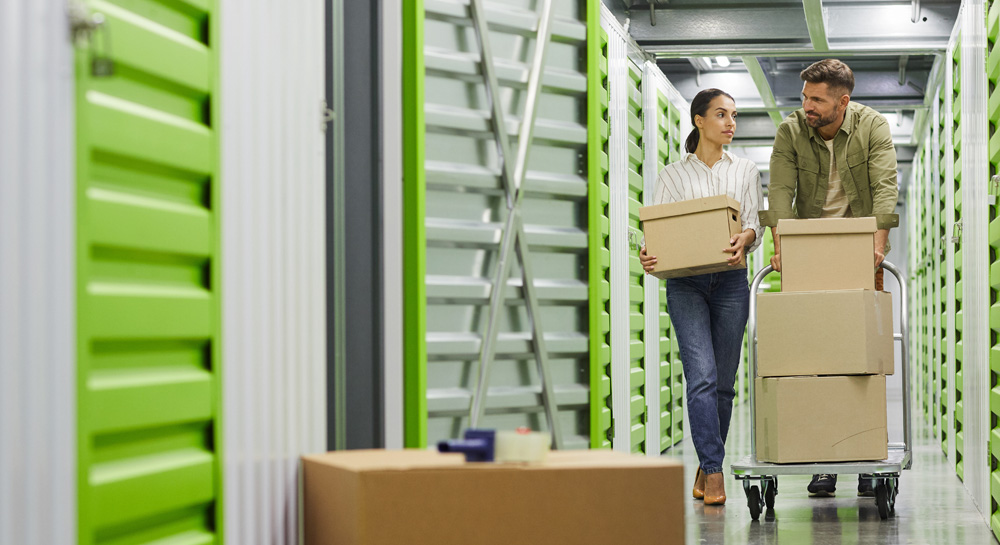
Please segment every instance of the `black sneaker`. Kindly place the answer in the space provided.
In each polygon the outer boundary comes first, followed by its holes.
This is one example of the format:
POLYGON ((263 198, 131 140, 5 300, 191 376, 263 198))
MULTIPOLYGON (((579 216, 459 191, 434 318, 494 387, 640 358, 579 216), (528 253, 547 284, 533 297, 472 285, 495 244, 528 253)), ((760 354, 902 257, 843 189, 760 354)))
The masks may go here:
POLYGON ((872 475, 868 474, 859 474, 858 489, 858 497, 875 497, 875 492, 872 483, 872 475))
POLYGON ((831 474, 818 474, 813 476, 807 488, 810 496, 821 497, 828 497, 834 495, 836 489, 837 475, 831 474))

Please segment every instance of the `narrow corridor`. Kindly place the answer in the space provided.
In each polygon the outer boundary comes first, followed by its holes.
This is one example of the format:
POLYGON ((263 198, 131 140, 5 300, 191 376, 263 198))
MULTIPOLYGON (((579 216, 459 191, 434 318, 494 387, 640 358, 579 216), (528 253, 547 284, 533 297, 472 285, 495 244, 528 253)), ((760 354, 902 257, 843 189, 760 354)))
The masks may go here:
MULTIPOLYGON (((685 496, 687 500, 687 543, 787 545, 908 544, 948 545, 997 543, 990 529, 939 447, 926 432, 923 423, 915 418, 912 423, 915 440, 913 468, 901 474, 895 516, 881 521, 873 498, 856 497, 857 478, 853 475, 842 475, 839 480, 837 494, 829 498, 810 498, 806 492, 809 476, 780 476, 774 511, 763 513, 757 523, 751 520, 741 482, 732 477, 728 464, 750 453, 749 404, 743 403, 735 407, 731 431, 727 444, 726 472, 727 504, 721 507, 706 506, 690 497, 696 463, 696 455, 689 437, 665 455, 682 457, 687 469, 685 496)), ((902 429, 900 412, 891 409, 900 405, 901 393, 897 375, 890 383, 888 392, 890 441, 900 441, 893 432, 902 429)))

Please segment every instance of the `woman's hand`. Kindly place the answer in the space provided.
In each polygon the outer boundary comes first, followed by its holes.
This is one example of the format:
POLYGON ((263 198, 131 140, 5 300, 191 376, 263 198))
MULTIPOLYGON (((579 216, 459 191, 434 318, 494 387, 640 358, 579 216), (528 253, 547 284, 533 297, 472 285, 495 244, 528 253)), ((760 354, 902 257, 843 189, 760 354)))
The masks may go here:
POLYGON ((643 267, 647 274, 651 273, 657 260, 656 256, 651 256, 647 255, 645 246, 642 246, 640 253, 640 260, 643 267))
POLYGON ((722 251, 732 253, 733 257, 727 258, 728 265, 733 266, 738 265, 744 257, 745 248, 751 245, 755 240, 756 234, 753 229, 747 229, 741 233, 732 237, 730 241, 731 246, 722 251))

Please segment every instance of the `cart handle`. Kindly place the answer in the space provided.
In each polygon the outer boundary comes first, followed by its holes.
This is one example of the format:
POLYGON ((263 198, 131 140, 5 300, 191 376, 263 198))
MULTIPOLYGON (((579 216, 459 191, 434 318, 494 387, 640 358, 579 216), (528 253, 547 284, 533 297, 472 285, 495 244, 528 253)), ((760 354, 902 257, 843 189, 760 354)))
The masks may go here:
MULTIPOLYGON (((912 449, 911 436, 909 363, 908 354, 909 329, 908 318, 908 290, 905 278, 895 265, 884 259, 880 267, 888 271, 895 277, 900 288, 900 333, 893 333, 893 339, 901 341, 901 366, 903 394, 902 396, 904 436, 903 449, 906 454, 910 454, 912 449)), ((771 265, 767 265, 756 273, 750 286, 749 317, 748 327, 749 335, 750 391, 751 425, 751 459, 757 463, 756 448, 755 383, 757 375, 757 295, 760 285, 765 277, 774 270, 771 265)), ((912 463, 912 456, 906 456, 906 470, 912 463)))

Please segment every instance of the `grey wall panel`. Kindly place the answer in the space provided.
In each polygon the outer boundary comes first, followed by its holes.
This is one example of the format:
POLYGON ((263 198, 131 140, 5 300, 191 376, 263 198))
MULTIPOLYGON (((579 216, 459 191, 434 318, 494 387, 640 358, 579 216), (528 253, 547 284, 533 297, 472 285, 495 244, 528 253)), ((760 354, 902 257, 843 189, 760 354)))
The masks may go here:
POLYGON ((77 542, 77 466, 76 404, 75 186, 74 163, 73 51, 67 32, 66 4, 64 0, 6 0, 0 4, 0 110, 0 240, 0 544, 58 545, 77 542))
POLYGON ((221 8, 221 125, 222 220, 223 342, 223 466, 225 543, 233 544, 265 543, 281 545, 298 544, 299 456, 326 450, 326 309, 324 140, 320 108, 324 94, 324 3, 320 0, 281 5, 257 1, 222 0, 221 8))
MULTIPOLYGON (((468 1, 427 0, 425 29, 426 97, 427 363, 428 443, 459 435, 468 424, 471 400, 478 375, 482 337, 486 330, 499 246, 508 212, 486 89, 479 65, 481 58, 468 1)), ((587 181, 585 177, 586 142, 585 3, 571 0, 555 0, 552 5, 552 40, 547 47, 537 114, 525 176, 523 201, 520 208, 529 247, 544 336, 565 447, 587 447, 588 398, 587 243, 587 181)), ((520 426, 546 429, 541 385, 535 363, 520 267, 516 260, 506 285, 506 305, 499 314, 497 348, 481 427, 509 428, 520 426)), ((512 155, 516 151, 527 100, 527 87, 539 17, 535 0, 519 0, 502 4, 485 3, 489 36, 512 155)))

